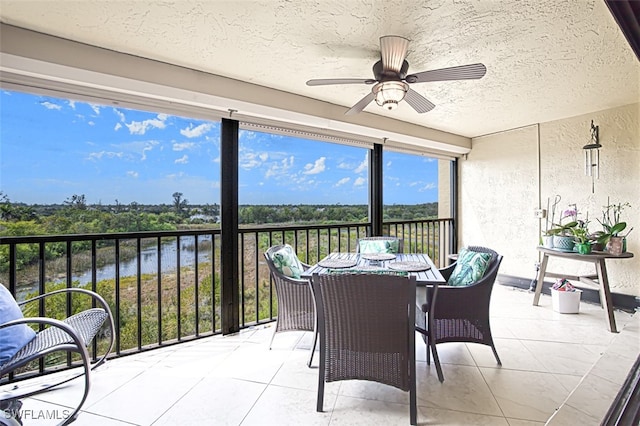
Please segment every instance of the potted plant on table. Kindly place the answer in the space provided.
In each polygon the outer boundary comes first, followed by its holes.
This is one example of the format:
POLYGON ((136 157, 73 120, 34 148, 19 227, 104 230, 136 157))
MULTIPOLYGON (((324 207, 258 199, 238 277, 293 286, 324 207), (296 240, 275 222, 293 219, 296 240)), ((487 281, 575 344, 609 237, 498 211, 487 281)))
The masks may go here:
POLYGON ((571 229, 571 231, 573 234, 575 245, 577 252, 581 254, 590 254, 592 250, 591 246, 591 242, 586 223, 578 220, 577 226, 571 229))
POLYGON ((577 209, 575 204, 571 204, 569 209, 562 212, 559 223, 554 225, 554 228, 548 230, 547 235, 553 235, 553 247, 560 250, 569 251, 573 251, 574 242, 574 238, 572 230, 578 225, 577 216, 577 209), (563 225, 562 220, 568 218, 571 220, 563 225))
POLYGON ((629 203, 610 204, 608 199, 608 205, 603 208, 603 216, 602 220, 598 219, 604 230, 594 233, 598 243, 602 244, 607 250, 613 254, 620 254, 626 251, 626 238, 633 229, 629 229, 623 236, 622 232, 627 228, 627 223, 620 220, 621 214, 625 207, 630 207, 629 203))

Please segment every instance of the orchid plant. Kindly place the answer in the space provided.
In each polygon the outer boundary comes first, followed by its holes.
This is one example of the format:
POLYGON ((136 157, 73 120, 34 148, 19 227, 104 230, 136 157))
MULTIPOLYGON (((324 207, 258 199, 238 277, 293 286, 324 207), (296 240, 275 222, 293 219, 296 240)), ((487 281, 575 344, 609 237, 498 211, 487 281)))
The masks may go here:
POLYGON ((578 212, 576 204, 571 204, 568 209, 563 210, 560 216, 559 224, 552 224, 553 228, 552 228, 547 231, 547 235, 561 235, 568 236, 572 235, 572 231, 578 224, 577 215, 578 217, 578 212), (563 224, 563 219, 568 219, 569 221, 563 224))
POLYGON ((620 220, 621 214, 624 209, 631 206, 628 202, 626 203, 610 204, 609 199, 607 201, 607 206, 603 206, 603 215, 602 220, 598 219, 603 228, 603 231, 599 231, 594 234, 598 242, 606 245, 609 240, 613 237, 619 236, 626 237, 634 228, 629 229, 623 236, 619 234, 626 229, 627 223, 620 220))
POLYGON ((581 244, 585 244, 590 242, 590 237, 587 226, 587 222, 583 221, 577 221, 577 225, 571 229, 571 231, 574 237, 575 242, 581 244))

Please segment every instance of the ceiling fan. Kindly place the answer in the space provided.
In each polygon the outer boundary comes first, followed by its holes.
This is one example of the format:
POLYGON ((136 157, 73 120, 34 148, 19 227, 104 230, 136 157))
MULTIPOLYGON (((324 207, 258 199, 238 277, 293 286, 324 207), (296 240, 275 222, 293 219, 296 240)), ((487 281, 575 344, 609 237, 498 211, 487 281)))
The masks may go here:
POLYGON ((410 84, 437 81, 481 79, 486 73, 486 66, 481 63, 457 66, 421 72, 407 75, 409 63, 405 60, 410 40, 399 36, 382 36, 380 40, 380 60, 373 65, 374 79, 343 78, 329 79, 313 79, 306 82, 308 86, 334 85, 341 84, 362 84, 373 85, 371 92, 363 98, 344 114, 349 115, 359 113, 374 99, 378 105, 389 110, 395 109, 400 101, 404 100, 418 113, 426 113, 436 106, 430 101, 417 92, 410 88, 410 84))

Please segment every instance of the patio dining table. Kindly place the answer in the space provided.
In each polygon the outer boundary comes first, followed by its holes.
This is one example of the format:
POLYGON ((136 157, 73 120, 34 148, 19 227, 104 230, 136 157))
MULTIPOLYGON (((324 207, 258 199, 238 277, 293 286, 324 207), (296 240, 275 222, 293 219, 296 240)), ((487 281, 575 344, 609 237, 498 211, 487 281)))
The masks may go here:
POLYGON ((406 271, 410 274, 416 276, 417 285, 422 286, 445 283, 443 276, 427 254, 404 254, 350 253, 343 253, 336 252, 331 253, 315 265, 303 272, 302 278, 311 278, 314 273, 325 274, 331 270, 342 269, 346 271, 351 270, 362 271, 370 271, 373 273, 378 270, 389 270, 406 271))
POLYGON ((393 271, 406 271, 411 275, 415 275, 417 288, 416 293, 416 302, 419 307, 427 301, 427 286, 432 287, 447 283, 439 270, 427 254, 396 254, 354 253, 343 253, 335 252, 330 254, 313 266, 302 273, 302 278, 311 279, 314 274, 325 274, 333 270, 356 271, 360 272, 393 271))

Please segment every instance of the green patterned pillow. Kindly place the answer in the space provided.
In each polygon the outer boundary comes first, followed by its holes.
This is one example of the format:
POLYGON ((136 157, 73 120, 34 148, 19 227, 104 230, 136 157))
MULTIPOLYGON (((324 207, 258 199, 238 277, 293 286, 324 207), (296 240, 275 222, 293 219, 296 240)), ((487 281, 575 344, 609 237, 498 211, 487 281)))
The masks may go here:
POLYGON ((271 259, 277 270, 286 276, 297 279, 300 279, 303 267, 291 246, 286 244, 280 249, 271 255, 271 259))
POLYGON ((453 286, 468 286, 481 279, 488 268, 492 255, 488 253, 473 252, 463 247, 459 253, 456 265, 448 281, 448 285, 453 286))
POLYGON ((379 239, 375 240, 359 240, 359 253, 390 253, 394 254, 398 253, 399 243, 397 239, 379 239))

